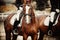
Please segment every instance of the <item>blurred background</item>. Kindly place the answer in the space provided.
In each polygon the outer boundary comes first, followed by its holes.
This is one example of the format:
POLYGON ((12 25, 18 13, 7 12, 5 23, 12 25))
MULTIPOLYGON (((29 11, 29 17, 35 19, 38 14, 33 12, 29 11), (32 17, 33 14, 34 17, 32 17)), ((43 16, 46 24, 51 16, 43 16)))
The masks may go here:
MULTIPOLYGON (((4 25, 4 21, 7 16, 12 13, 16 13, 19 7, 19 6, 23 4, 23 0, 0 0, 0 40, 5 40, 5 34, 4 25)), ((31 5, 32 3, 33 8, 39 10, 35 13, 40 13, 41 12, 45 14, 49 14, 51 9, 50 0, 32 0, 31 5)), ((44 40, 56 40, 60 38, 55 37, 51 37, 46 35, 44 36, 44 40)), ((24 38, 22 36, 18 36, 17 40, 22 40, 24 38)), ((30 36, 28 39, 29 40, 31 40, 30 36)))

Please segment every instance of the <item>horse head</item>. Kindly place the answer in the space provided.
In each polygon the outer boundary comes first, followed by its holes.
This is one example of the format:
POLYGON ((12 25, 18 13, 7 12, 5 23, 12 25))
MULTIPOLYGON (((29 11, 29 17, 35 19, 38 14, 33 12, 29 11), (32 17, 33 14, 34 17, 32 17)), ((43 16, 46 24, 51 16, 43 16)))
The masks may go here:
POLYGON ((35 17, 32 6, 28 5, 26 5, 25 8, 24 16, 25 18, 25 22, 28 24, 32 22, 32 19, 34 15, 35 17))

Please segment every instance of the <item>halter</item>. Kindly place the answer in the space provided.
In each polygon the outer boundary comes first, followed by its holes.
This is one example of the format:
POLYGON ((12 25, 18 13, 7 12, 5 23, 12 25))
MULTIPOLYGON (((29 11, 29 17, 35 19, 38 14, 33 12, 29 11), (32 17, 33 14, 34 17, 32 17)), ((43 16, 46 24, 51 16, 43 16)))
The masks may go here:
MULTIPOLYGON (((23 13, 24 17, 28 15, 28 16, 32 17, 32 14, 27 13, 29 14, 27 14, 23 13)), ((29 6, 28 3, 27 6, 29 6)))
POLYGON ((24 14, 24 17, 28 15, 29 16, 31 17, 33 15, 29 14, 24 14))
POLYGON ((24 12, 24 17, 27 24, 29 24, 31 22, 34 23, 34 20, 33 19, 35 19, 34 13, 33 13, 32 8, 31 8, 32 6, 29 3, 28 4, 26 4, 27 3, 26 0, 24 0, 23 12, 24 12), (34 17, 32 17, 33 15, 34 17), (31 20, 32 19, 32 21, 31 20), (29 6, 30 5, 30 6, 29 6), (30 8, 31 8, 31 9, 30 8), (33 22, 32 22, 33 21, 33 22))

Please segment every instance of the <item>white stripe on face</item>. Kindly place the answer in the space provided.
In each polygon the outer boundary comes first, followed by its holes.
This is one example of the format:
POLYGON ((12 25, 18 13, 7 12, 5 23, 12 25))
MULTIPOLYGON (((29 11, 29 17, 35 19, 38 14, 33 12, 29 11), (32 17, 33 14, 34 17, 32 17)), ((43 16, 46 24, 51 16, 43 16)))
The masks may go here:
MULTIPOLYGON (((29 15, 26 15, 26 23, 29 24, 30 23, 30 19, 31 19, 29 15)), ((26 14, 30 13, 28 12, 30 8, 31 7, 26 5, 26 14)))

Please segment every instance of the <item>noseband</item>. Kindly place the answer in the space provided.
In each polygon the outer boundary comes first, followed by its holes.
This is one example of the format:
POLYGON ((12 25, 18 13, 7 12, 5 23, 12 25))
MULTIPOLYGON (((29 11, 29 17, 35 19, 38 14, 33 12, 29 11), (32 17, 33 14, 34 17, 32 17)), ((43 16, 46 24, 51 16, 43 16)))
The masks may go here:
POLYGON ((24 17, 28 15, 29 16, 31 17, 33 15, 29 14, 24 14, 24 17))

